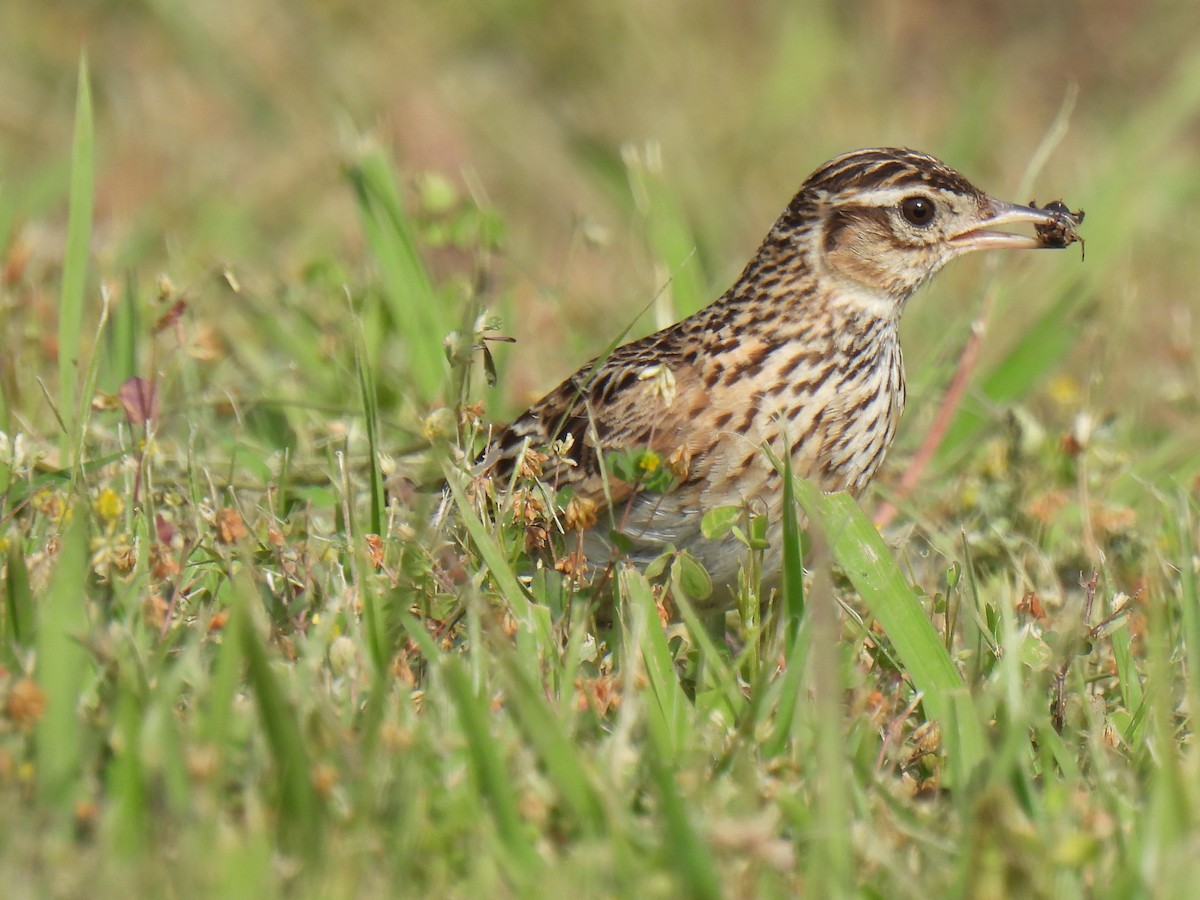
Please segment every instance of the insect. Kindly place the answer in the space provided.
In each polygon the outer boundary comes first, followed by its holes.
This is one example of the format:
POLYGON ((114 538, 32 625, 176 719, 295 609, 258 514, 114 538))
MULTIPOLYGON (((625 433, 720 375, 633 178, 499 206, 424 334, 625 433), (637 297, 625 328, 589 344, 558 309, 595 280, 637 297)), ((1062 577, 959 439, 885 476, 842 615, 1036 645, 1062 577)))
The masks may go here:
MULTIPOLYGON (((1082 210, 1072 212, 1062 200, 1056 200, 1048 203, 1041 209, 1054 215, 1055 222, 1035 225, 1035 231, 1043 247, 1060 249, 1078 241, 1081 245, 1081 258, 1085 257, 1085 243, 1075 230, 1083 221, 1086 213, 1082 210)), ((1034 209, 1038 208, 1035 201, 1030 201, 1029 206, 1034 209)))

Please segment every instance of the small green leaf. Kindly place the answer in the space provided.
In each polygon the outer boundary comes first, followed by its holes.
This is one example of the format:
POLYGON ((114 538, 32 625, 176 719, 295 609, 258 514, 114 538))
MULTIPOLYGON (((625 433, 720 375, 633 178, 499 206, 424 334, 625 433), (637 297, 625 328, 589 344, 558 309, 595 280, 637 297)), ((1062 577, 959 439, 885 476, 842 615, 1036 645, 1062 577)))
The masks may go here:
POLYGON ((562 616, 570 602, 571 591, 566 581, 560 572, 549 568, 537 569, 530 580, 530 590, 536 602, 550 610, 552 617, 557 620, 562 616))
POLYGON ((627 554, 633 549, 633 541, 629 536, 616 529, 611 529, 609 533, 609 540, 618 551, 623 554, 627 554))
POLYGON ((741 506, 721 506, 707 511, 701 519, 701 532, 706 539, 712 541, 720 540, 729 534, 741 515, 741 506))
POLYGON ((767 516, 759 514, 750 518, 750 534, 751 546, 757 549, 766 549, 768 545, 767 537, 768 521, 767 516))
POLYGON ((673 488, 677 480, 676 475, 657 452, 648 448, 613 451, 605 455, 605 463, 610 474, 615 478, 653 493, 663 493, 673 488))
POLYGON ((671 491, 677 485, 677 479, 674 473, 665 466, 660 466, 648 471, 642 482, 642 488, 647 492, 659 494, 671 491))
POLYGON ((659 555, 646 566, 644 573, 647 580, 652 580, 662 575, 666 570, 668 565, 674 557, 675 553, 674 549, 672 548, 659 555))
POLYGON ((711 577, 704 567, 696 558, 686 551, 681 551, 676 556, 672 568, 673 581, 682 592, 688 597, 695 600, 704 600, 712 594, 713 588, 711 577))
POLYGON ((956 560, 947 570, 945 578, 946 584, 949 589, 955 588, 960 581, 962 570, 961 564, 956 560))
POLYGON ((428 171, 420 173, 417 179, 417 186, 420 205, 423 211, 434 215, 448 213, 459 201, 458 193, 454 186, 446 176, 438 172, 428 171))
POLYGON ((637 466, 637 458, 641 451, 627 450, 614 451, 605 455, 605 462, 610 474, 620 480, 629 483, 637 483, 638 479, 636 474, 637 466))

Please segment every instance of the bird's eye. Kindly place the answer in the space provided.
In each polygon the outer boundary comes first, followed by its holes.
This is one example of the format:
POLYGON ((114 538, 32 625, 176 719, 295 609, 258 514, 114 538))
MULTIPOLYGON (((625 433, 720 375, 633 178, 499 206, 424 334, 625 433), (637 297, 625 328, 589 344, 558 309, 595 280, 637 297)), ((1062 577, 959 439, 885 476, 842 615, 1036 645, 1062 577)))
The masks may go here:
POLYGON ((919 195, 914 195, 904 199, 900 206, 901 213, 910 224, 920 227, 928 226, 935 218, 935 205, 929 198, 919 195))

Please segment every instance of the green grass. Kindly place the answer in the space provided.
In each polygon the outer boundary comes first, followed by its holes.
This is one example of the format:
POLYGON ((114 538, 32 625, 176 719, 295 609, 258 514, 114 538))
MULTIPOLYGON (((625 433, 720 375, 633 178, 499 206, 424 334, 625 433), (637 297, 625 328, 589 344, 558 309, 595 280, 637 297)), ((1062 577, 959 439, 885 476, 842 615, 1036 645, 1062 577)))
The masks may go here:
MULTIPOLYGON (((1198 416, 1192 212, 1200 187, 1190 130, 1199 104, 1194 21, 1166 0, 1147 5, 1134 25, 1104 2, 1079 23, 1064 10, 963 12, 951 20, 895 19, 833 3, 744 5, 705 19, 672 2, 489 5, 288 4, 255 0, 247 17, 216 6, 0 14, 0 523, 0 871, 13 895, 418 896, 1189 896, 1196 880, 1200 798, 1189 711, 1200 704, 1198 416), (647 574, 620 567, 598 593, 576 585, 543 540, 545 487, 523 478, 501 497, 466 471, 485 430, 624 333, 639 334, 704 304, 727 284, 804 173, 835 152, 872 143, 905 143, 940 154, 1009 200, 1037 147, 1052 146, 1031 191, 1086 209, 1087 260, 1070 251, 955 265, 906 312, 910 407, 886 472, 861 504, 793 483, 782 597, 760 611, 748 590, 724 640, 697 606, 707 580, 688 557, 663 557, 647 574), (939 456, 883 536, 869 522, 923 435, 972 321, 990 308, 982 362, 939 456), (450 517, 432 525, 438 481, 449 484, 450 517), (86 64, 60 38, 87 33, 86 64), (1063 96, 1076 98, 1064 135, 1063 96)), ((758 546, 761 524, 740 510, 714 510, 704 524, 758 546)))

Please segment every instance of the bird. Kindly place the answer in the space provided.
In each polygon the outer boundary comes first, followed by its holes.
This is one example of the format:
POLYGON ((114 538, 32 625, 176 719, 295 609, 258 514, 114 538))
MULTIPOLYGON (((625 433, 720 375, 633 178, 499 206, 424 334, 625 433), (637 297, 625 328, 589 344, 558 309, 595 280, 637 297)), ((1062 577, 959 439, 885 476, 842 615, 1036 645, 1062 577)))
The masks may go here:
POLYGON ((1041 209, 994 199, 934 156, 903 148, 867 148, 839 155, 817 168, 800 187, 732 286, 711 305, 651 335, 636 339, 585 365, 493 435, 479 462, 494 480, 515 485, 518 472, 568 498, 558 519, 585 571, 594 573, 620 556, 641 567, 670 549, 687 551, 704 566, 716 587, 710 604, 730 606, 745 550, 733 535, 709 541, 700 529, 705 512, 728 505, 766 514, 768 525, 762 567, 763 582, 777 581, 782 563, 783 477, 779 461, 787 456, 793 475, 811 479, 823 490, 861 494, 880 467, 892 442, 907 398, 899 331, 901 317, 911 295, 953 259, 971 252, 994 249, 1060 248, 1079 239, 1074 229, 1082 218, 1057 201, 1041 209), (655 490, 617 463, 623 453, 635 468, 658 469, 669 476, 655 490), (1032 224, 1033 236, 996 229, 1032 224))

